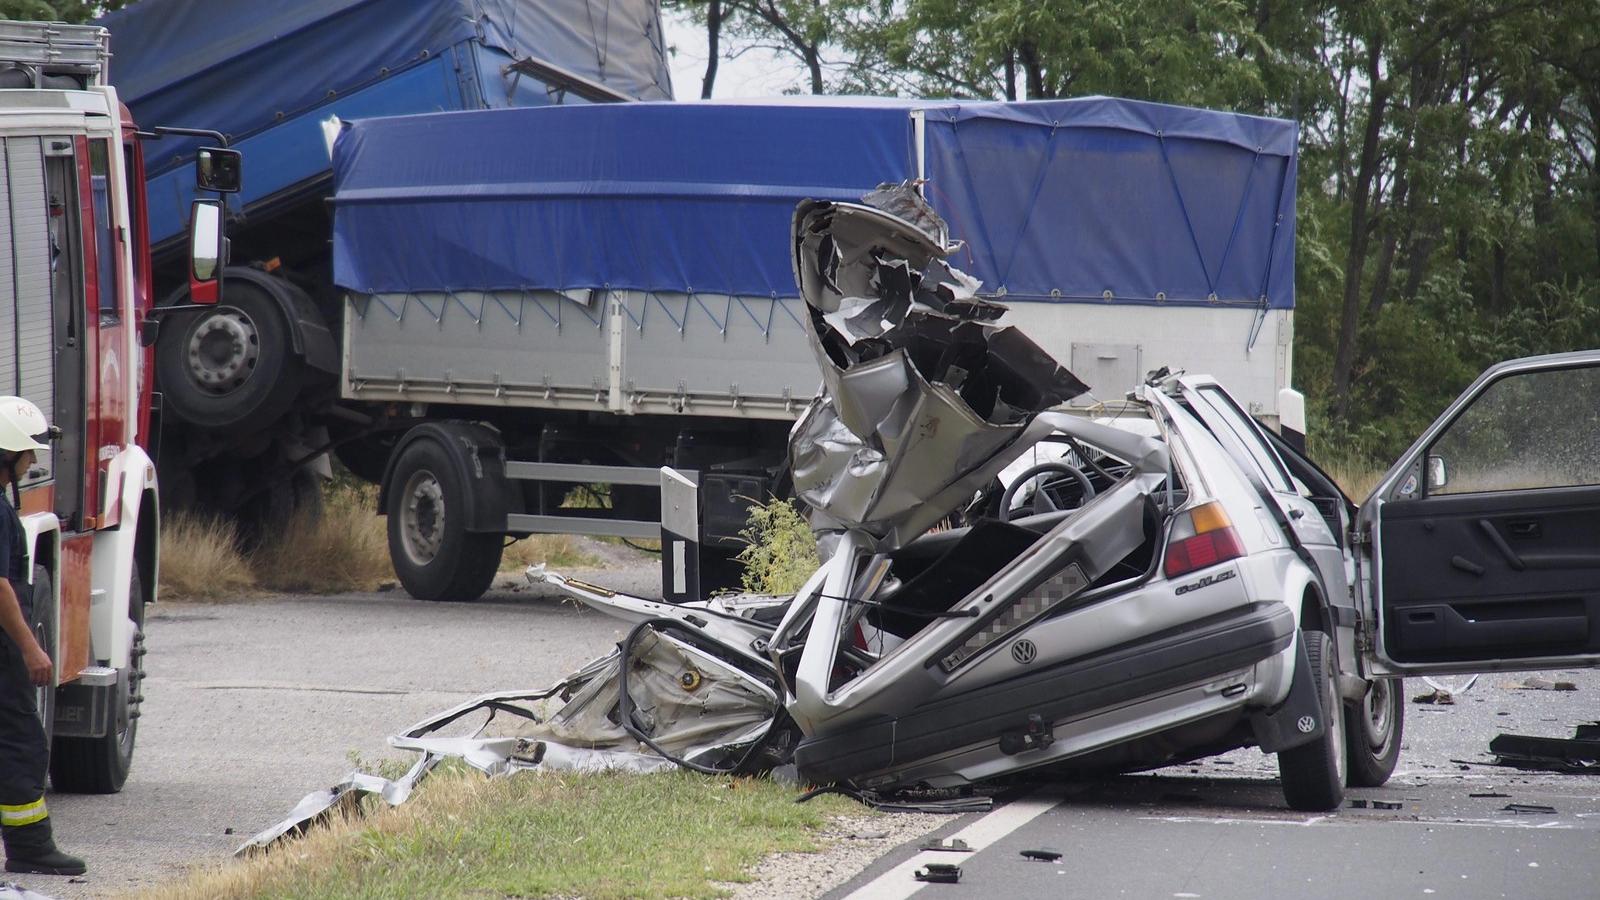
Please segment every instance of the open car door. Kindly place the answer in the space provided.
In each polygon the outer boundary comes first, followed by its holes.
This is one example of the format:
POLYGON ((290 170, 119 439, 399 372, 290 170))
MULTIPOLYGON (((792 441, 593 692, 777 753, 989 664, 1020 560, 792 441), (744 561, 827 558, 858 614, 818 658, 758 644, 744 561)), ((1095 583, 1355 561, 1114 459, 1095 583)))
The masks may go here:
POLYGON ((1455 401, 1391 468, 1359 511, 1360 576, 1369 622, 1375 623, 1373 674, 1433 674, 1600 665, 1600 350, 1508 361, 1488 369, 1455 401))

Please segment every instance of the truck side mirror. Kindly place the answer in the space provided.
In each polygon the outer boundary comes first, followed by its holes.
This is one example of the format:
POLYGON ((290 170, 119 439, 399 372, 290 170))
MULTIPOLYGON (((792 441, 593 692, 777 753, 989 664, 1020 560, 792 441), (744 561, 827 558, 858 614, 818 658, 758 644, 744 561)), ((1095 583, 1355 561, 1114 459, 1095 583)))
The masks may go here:
POLYGON ((223 233, 221 200, 194 200, 192 206, 190 229, 190 246, 191 268, 189 281, 191 302, 195 303, 216 304, 221 298, 221 271, 225 262, 226 241, 223 233))
POLYGON ((201 189, 226 193, 237 192, 241 189, 242 171, 242 157, 240 151, 213 147, 203 147, 198 150, 196 160, 196 185, 201 189))

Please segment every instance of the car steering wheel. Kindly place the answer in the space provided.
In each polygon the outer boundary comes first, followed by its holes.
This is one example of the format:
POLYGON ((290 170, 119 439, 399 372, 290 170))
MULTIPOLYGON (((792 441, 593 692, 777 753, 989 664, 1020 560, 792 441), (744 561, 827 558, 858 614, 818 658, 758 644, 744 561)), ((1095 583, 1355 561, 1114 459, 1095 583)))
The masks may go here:
MULTIPOLYGON (((1061 461, 1051 461, 1032 466, 1020 474, 1005 490, 1001 497, 998 513, 999 521, 1010 521, 1012 516, 1012 502, 1020 489, 1042 475, 1053 473, 1070 477, 1076 481, 1082 495, 1077 505, 1081 506, 1095 496, 1095 489, 1086 474, 1076 467, 1061 461)), ((1056 511, 1062 508, 1050 495, 1046 483, 1041 483, 1034 495, 1032 514, 1056 511)))

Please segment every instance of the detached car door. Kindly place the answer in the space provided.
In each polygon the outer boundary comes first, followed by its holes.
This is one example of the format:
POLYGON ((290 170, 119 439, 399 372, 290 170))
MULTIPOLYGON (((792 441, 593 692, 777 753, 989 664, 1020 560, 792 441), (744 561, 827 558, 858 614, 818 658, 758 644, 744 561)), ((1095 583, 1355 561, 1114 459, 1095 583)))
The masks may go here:
POLYGON ((1600 350, 1507 361, 1489 369, 1429 428, 1384 477, 1359 512, 1357 529, 1363 540, 1358 581, 1375 625, 1375 659, 1369 659, 1377 674, 1430 674, 1600 665, 1600 350))

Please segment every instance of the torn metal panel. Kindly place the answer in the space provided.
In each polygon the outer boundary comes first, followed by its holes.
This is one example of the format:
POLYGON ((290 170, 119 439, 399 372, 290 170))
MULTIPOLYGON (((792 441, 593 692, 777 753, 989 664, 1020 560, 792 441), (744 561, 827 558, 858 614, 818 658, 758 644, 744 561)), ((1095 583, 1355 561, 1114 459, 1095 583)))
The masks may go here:
POLYGON ((791 434, 791 462, 797 494, 830 524, 900 541, 915 536, 951 512, 969 494, 968 477, 1022 437, 1031 416, 1085 392, 1086 386, 1015 329, 992 326, 1005 307, 977 298, 977 282, 944 262, 943 225, 912 189, 904 185, 878 192, 874 199, 918 217, 916 223, 868 205, 804 202, 796 211, 794 255, 797 282, 811 312, 805 323, 824 378, 824 394, 802 417, 791 434))

